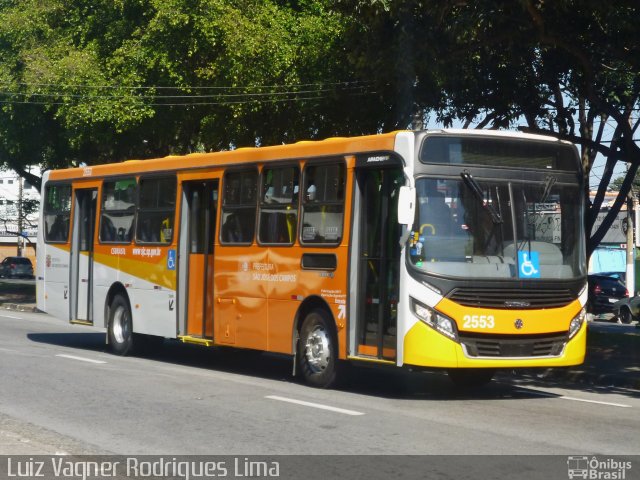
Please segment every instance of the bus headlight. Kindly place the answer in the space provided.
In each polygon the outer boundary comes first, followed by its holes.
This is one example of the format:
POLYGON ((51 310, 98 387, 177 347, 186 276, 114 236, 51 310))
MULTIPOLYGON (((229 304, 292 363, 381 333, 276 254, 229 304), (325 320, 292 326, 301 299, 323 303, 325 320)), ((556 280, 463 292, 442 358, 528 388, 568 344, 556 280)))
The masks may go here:
POLYGON ((582 308, 578 315, 571 320, 569 330, 569 340, 578 332, 584 321, 586 317, 586 309, 582 308))
POLYGON ((414 314, 422 321, 426 324, 440 333, 457 342, 458 340, 456 324, 453 320, 432 309, 412 298, 411 299, 412 309, 414 314))

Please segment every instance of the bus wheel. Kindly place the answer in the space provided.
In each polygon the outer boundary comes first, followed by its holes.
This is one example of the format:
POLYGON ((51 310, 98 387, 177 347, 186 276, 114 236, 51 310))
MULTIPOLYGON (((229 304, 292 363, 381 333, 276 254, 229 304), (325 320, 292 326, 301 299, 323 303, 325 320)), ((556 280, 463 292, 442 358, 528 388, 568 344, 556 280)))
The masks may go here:
POLYGON ((117 294, 111 303, 108 330, 109 343, 113 352, 118 355, 124 356, 130 354, 133 348, 133 333, 131 313, 128 302, 124 296, 117 294))
POLYGON ((469 389, 481 387, 489 383, 492 379, 495 373, 494 369, 479 368, 477 369, 452 369, 448 370, 448 376, 455 386, 462 389, 469 389))
POLYGON ((326 313, 319 308, 310 312, 305 318, 302 325, 298 345, 297 359, 300 371, 308 384, 320 388, 328 388, 336 381, 337 344, 331 322, 326 313))

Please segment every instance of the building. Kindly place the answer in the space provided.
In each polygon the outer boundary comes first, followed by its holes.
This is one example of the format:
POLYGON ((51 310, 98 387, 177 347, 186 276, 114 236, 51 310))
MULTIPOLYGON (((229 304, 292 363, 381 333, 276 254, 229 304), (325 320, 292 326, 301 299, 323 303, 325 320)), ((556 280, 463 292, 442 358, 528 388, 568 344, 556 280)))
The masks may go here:
MULTIPOLYGON (((38 208, 28 215, 28 204, 39 204, 40 195, 36 188, 31 185, 15 172, 11 170, 0 170, 0 259, 9 256, 22 255, 30 258, 35 266, 35 247, 37 232, 38 208), (22 227, 20 232, 19 216, 22 216, 22 227)), ((40 173, 39 169, 35 173, 40 173)))

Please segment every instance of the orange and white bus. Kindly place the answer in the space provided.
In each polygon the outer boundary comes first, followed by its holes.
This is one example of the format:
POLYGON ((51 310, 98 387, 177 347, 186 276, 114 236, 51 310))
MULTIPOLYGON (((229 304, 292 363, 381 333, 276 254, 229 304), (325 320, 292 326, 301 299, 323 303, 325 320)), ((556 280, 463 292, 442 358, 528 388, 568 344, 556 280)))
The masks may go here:
POLYGON ((207 346, 230 346, 292 355, 296 372, 313 386, 331 386, 341 360, 447 369, 454 382, 481 383, 490 380, 496 368, 569 366, 584 362, 586 284, 583 175, 575 146, 546 136, 465 130, 432 130, 302 142, 286 145, 124 162, 45 172, 37 252, 37 308, 72 323, 105 327, 107 342, 115 353, 123 355, 162 337, 207 346))

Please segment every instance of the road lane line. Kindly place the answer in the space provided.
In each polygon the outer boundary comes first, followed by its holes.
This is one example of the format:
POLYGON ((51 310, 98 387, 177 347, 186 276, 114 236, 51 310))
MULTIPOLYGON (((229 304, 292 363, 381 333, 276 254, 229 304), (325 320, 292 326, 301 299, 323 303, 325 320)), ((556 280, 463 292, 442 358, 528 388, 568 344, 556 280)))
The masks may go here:
POLYGON ((354 416, 365 415, 365 413, 356 411, 339 408, 326 405, 299 400, 283 397, 270 395, 265 397, 265 398, 279 401, 291 403, 334 412, 354 416))
POLYGON ((76 360, 82 361, 90 363, 101 364, 106 364, 107 362, 105 361, 97 360, 81 357, 71 355, 61 354, 57 354, 56 357, 58 357, 76 360))
POLYGON ((580 398, 568 396, 535 390, 522 388, 519 388, 520 391, 549 398, 554 398, 572 401, 577 401, 586 403, 590 403, 623 408, 632 408, 632 405, 623 404, 611 402, 600 401, 580 398))
POLYGON ((2 314, 0 317, 5 318, 16 319, 20 320, 23 318, 21 317, 9 315, 6 315, 2 314))

